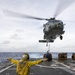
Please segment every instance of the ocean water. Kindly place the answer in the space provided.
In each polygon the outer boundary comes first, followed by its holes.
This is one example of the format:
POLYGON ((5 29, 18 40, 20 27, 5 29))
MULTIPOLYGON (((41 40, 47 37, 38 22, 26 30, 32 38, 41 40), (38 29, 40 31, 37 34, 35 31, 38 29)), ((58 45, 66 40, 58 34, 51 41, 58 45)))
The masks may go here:
MULTIPOLYGON (((8 62, 7 61, 7 57, 8 58, 21 59, 21 58, 24 53, 25 52, 0 52, 0 63, 8 62)), ((30 56, 30 58, 43 58, 43 55, 46 53, 44 52, 27 52, 30 56)), ((58 53, 56 52, 51 52, 52 56, 52 58, 58 58, 58 53)), ((70 58, 71 58, 72 54, 72 52, 68 52, 70 53, 67 53, 67 57, 70 58)))

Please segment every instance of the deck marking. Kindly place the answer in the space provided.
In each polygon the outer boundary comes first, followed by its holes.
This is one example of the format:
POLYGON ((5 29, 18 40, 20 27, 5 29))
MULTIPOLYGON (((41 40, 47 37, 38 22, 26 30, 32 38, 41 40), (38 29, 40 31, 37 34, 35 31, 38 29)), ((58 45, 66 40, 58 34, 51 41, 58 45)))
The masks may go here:
POLYGON ((31 73, 29 74, 33 74, 35 73, 31 73))
POLYGON ((0 69, 0 73, 1 73, 13 66, 15 65, 11 65, 7 67, 1 70, 0 69))
MULTIPOLYGON (((63 63, 61 63, 55 60, 53 60, 55 63, 56 66, 49 66, 39 65, 35 65, 40 67, 43 68, 55 68, 53 69, 57 68, 58 70, 58 68, 63 70, 71 74, 75 74, 75 72, 73 72, 71 67, 67 65, 66 65, 63 63), (64 67, 60 67, 56 65, 56 64, 60 64, 64 67)), ((73 68, 73 70, 74 70, 74 69, 73 68)))
MULTIPOLYGON (((62 66, 63 64, 64 68, 60 68, 63 70, 69 73, 74 74, 75 74, 75 72, 71 71, 73 70, 70 66, 66 65, 63 63, 61 63, 59 62, 62 66), (66 67, 66 68, 65 69, 65 67, 66 67)), ((55 60, 52 60, 57 63, 59 63, 55 60)))
POLYGON ((66 68, 70 68, 70 66, 66 65, 63 63, 61 63, 55 60, 53 60, 57 65, 58 63, 66 67, 66 68))

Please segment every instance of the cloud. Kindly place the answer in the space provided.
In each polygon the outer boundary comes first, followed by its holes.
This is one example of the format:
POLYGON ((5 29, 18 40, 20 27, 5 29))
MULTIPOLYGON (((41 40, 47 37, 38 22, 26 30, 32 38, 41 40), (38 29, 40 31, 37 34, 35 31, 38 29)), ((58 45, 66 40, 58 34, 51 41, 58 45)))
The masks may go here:
POLYGON ((1 43, 4 44, 9 44, 11 42, 7 40, 5 40, 1 43))
POLYGON ((3 40, 0 44, 0 46, 2 46, 10 44, 10 41, 7 40, 3 40))
MULTIPOLYGON (((43 43, 40 44, 38 41, 40 38, 40 40, 43 39, 43 28, 41 29, 37 27, 43 26, 42 27, 44 26, 42 25, 48 22, 45 21, 41 21, 37 20, 27 19, 26 18, 24 19, 17 17, 19 18, 10 17, 10 18, 4 15, 2 11, 4 9, 5 9, 15 12, 23 14, 25 14, 38 17, 44 18, 48 18, 52 17, 54 13, 56 10, 58 2, 58 0, 4 0, 0 0, 0 41, 1 43, 0 48, 4 50, 2 51, 39 51, 37 52, 43 51, 47 51, 48 47, 46 47, 46 42, 45 44, 43 43), (2 41, 3 40, 5 41, 2 41), (4 45, 6 46, 3 46, 4 45)), ((74 36, 75 29, 75 25, 70 23, 66 23, 65 27, 65 31, 66 31, 64 35, 62 36, 64 36, 62 41, 58 38, 56 39, 54 43, 51 44, 51 51, 58 51, 56 52, 63 51, 72 51, 70 47, 73 47, 74 49, 75 40, 74 42, 75 38, 75 34, 74 36), (65 49, 66 47, 70 49, 65 49)), ((58 16, 59 20, 62 19, 63 22, 63 19, 70 20, 75 20, 75 14, 74 16, 75 12, 74 12, 75 10, 75 4, 72 5, 58 16)))
POLYGON ((16 32, 20 33, 18 32, 24 32, 24 30, 20 29, 16 29, 16 32))
POLYGON ((14 35, 10 36, 10 39, 19 40, 20 40, 24 38, 20 38, 18 34, 12 34, 14 35))

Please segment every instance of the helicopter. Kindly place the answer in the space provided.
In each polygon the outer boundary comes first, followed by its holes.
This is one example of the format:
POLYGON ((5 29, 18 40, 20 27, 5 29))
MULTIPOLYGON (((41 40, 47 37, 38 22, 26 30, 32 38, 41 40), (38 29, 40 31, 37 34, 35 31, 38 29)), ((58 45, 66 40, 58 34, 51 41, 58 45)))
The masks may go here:
POLYGON ((63 35, 65 31, 64 30, 64 25, 66 24, 62 24, 64 23, 60 20, 56 20, 55 18, 49 18, 51 19, 46 19, 48 22, 47 23, 43 25, 44 29, 43 28, 44 36, 43 38, 47 40, 39 40, 39 42, 54 42, 54 41, 59 35, 61 41, 63 38, 63 36, 61 35, 63 35))
POLYGON ((74 1, 69 0, 72 2, 67 1, 71 4, 68 4, 64 9, 62 8, 59 9, 59 8, 61 4, 61 2, 59 2, 59 4, 53 18, 48 19, 36 17, 28 15, 22 14, 8 10, 3 10, 3 12, 4 14, 16 17, 25 18, 33 19, 40 20, 45 20, 48 22, 44 24, 43 25, 43 34, 44 32, 43 40, 39 40, 39 42, 46 43, 54 42, 54 40, 58 37, 59 37, 61 41, 63 38, 63 36, 61 36, 65 33, 64 29, 64 25, 65 25, 62 20, 57 20, 56 17, 69 6, 75 1, 73 0, 74 1), (60 10, 59 12, 57 11, 60 10), (61 11, 61 9, 62 9, 62 10, 61 11))

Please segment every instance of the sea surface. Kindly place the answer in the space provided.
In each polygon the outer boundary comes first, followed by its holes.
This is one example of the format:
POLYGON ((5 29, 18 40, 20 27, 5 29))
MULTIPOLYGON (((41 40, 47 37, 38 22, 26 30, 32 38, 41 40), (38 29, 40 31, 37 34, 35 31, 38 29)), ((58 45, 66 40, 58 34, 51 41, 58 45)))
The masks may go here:
MULTIPOLYGON (((0 52, 0 63, 2 63, 7 62, 7 58, 22 59, 21 58, 22 56, 25 52, 4 52, 0 52)), ((45 52, 26 52, 27 53, 30 55, 30 58, 43 58, 43 54, 44 56, 45 52)), ((51 52, 52 56, 52 58, 58 58, 58 52, 51 52)), ((71 58, 72 54, 72 52, 68 52, 67 55, 68 58, 71 58)))

